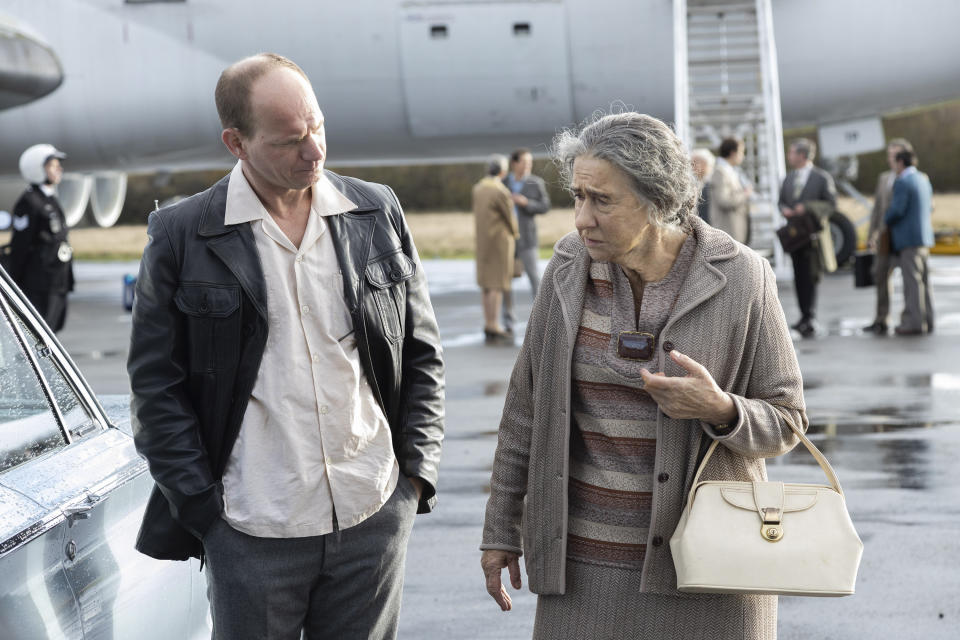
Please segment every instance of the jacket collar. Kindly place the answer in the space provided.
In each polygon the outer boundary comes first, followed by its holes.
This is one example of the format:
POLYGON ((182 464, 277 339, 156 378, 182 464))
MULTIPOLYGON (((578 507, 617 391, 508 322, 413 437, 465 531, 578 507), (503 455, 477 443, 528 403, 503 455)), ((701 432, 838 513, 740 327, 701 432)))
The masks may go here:
MULTIPOLYGON (((203 193, 198 234, 208 239, 208 247, 219 257, 235 276, 262 316, 266 317, 267 300, 264 277, 250 224, 225 225, 226 200, 229 181, 229 174, 203 193)), ((344 279, 348 306, 354 311, 358 308, 360 282, 368 256, 376 221, 374 217, 363 214, 379 210, 380 206, 350 180, 326 170, 325 175, 333 187, 358 207, 351 212, 327 217, 344 279)))
MULTIPOLYGON (((742 247, 725 233, 706 224, 698 217, 692 215, 688 218, 691 229, 698 243, 689 271, 677 300, 675 312, 664 327, 664 335, 674 322, 720 291, 726 285, 727 277, 717 265, 739 255, 742 247)), ((563 312, 569 340, 572 345, 579 326, 590 267, 589 255, 579 235, 574 231, 561 238, 555 247, 554 259, 558 262, 552 281, 563 312)))

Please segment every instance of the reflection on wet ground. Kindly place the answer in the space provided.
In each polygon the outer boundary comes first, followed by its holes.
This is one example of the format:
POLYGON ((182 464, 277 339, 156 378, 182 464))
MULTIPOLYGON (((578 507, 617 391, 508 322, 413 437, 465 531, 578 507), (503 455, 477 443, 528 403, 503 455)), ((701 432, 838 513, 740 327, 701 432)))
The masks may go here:
MULTIPOLYGON (((876 489, 889 488, 913 490, 925 490, 931 488, 932 478, 945 472, 946 451, 937 445, 940 429, 956 429, 958 422, 947 423, 901 424, 896 425, 867 423, 848 425, 810 425, 811 439, 836 469, 841 470, 841 482, 846 489, 876 489)), ((794 465, 819 469, 816 461, 801 445, 786 455, 769 461, 771 476, 784 481, 814 481, 818 480, 791 478, 788 470, 776 468, 794 465)))

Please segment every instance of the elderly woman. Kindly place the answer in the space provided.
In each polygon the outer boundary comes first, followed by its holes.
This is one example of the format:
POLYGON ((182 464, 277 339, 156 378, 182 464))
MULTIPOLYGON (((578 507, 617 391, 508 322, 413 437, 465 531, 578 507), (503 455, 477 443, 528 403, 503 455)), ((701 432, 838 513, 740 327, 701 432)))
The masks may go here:
POLYGON ((704 473, 704 479, 759 480, 766 478, 763 458, 783 454, 797 443, 789 424, 807 428, 800 372, 769 263, 693 215, 698 193, 684 145, 664 123, 643 114, 623 113, 599 117, 578 133, 564 132, 555 140, 554 155, 575 199, 576 231, 560 240, 546 272, 511 379, 500 427, 481 548, 487 590, 504 611, 512 607, 501 581, 502 568, 508 569, 512 586, 521 588, 519 558, 523 555, 532 592, 539 593, 534 638, 775 638, 776 596, 681 594, 676 589, 676 577, 668 542, 677 524, 698 460, 712 440, 722 443, 704 473))

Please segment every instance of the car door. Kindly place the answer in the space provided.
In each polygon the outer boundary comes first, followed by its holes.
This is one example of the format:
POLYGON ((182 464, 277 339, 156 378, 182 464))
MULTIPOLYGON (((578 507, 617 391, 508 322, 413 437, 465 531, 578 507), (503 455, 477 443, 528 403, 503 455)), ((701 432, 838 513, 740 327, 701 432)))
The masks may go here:
MULTIPOLYGON (((138 553, 133 545, 152 482, 143 459, 137 456, 129 430, 118 429, 113 425, 61 346, 21 299, 8 299, 5 311, 7 324, 18 335, 27 361, 33 364, 34 372, 56 423, 60 423, 61 444, 54 453, 5 471, 3 482, 40 507, 61 516, 59 549, 62 573, 75 601, 75 613, 84 638, 108 639, 117 638, 187 638, 209 636, 205 595, 195 563, 157 561, 138 553)), ((122 413, 129 413, 126 402, 122 413)))
POLYGON ((50 460, 67 447, 68 441, 54 413, 36 369, 11 321, 9 306, 0 303, 0 638, 82 638, 79 609, 66 575, 63 561, 66 519, 58 507, 42 504, 21 490, 18 479, 23 476, 42 475, 50 460))

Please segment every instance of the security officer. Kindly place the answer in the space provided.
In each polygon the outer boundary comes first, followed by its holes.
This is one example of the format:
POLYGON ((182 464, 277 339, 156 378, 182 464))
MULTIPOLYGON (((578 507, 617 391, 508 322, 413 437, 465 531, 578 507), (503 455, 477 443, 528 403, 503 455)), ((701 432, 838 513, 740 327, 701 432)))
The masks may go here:
POLYGON ((50 144, 37 144, 27 149, 21 156, 19 165, 22 176, 30 185, 17 202, 13 211, 13 231, 7 263, 9 273, 53 331, 62 329, 66 317, 67 293, 73 290, 72 249, 68 242, 68 230, 64 214, 55 193, 54 187, 61 181, 63 171, 60 160, 67 156, 50 144))

